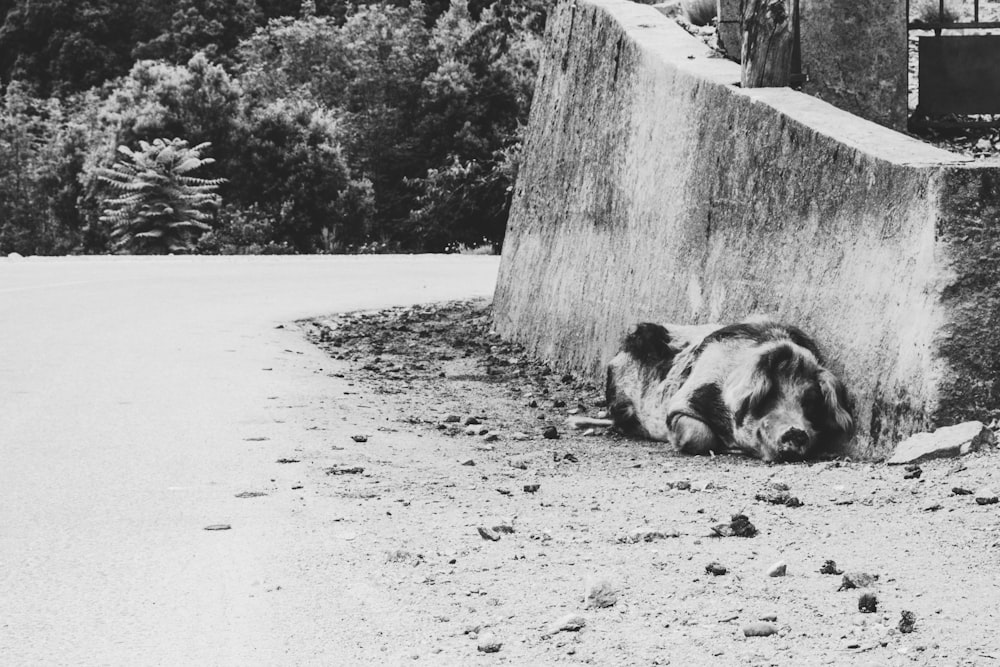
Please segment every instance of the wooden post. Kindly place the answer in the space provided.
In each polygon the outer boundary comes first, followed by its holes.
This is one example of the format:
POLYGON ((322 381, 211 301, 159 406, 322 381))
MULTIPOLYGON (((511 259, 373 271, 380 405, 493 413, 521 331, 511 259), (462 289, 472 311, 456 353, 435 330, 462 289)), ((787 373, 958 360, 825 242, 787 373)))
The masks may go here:
POLYGON ((742 63, 741 85, 746 88, 763 87, 788 87, 790 80, 792 54, 794 39, 793 18, 790 6, 794 7, 792 0, 746 0, 743 24, 742 63))

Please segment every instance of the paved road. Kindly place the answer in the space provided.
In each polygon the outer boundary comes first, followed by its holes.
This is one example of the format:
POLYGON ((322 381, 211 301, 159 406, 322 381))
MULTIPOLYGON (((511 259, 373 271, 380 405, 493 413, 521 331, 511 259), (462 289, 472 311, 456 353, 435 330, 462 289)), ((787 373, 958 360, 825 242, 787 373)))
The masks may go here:
POLYGON ((303 548, 312 517, 292 489, 302 468, 275 465, 275 452, 296 451, 308 432, 280 412, 290 402, 327 390, 322 354, 304 342, 296 327, 276 328, 298 318, 330 312, 492 294, 498 258, 450 256, 322 258, 88 258, 0 260, 0 664, 302 664, 329 661, 337 647, 324 646, 324 619, 310 614, 307 590, 290 602, 270 593, 305 578, 322 542, 303 548), (236 492, 267 488, 268 502, 235 498, 236 492), (205 525, 231 523, 233 531, 209 532, 205 525))

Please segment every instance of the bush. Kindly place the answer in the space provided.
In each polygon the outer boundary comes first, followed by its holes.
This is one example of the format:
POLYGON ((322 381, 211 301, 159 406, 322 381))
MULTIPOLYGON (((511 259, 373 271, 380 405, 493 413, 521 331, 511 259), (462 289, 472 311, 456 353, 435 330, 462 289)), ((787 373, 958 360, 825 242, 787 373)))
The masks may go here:
POLYGON ((203 254, 226 255, 281 254, 294 254, 295 250, 287 244, 276 240, 276 222, 273 217, 258 207, 253 206, 243 209, 228 204, 219 213, 217 222, 211 230, 204 233, 197 241, 197 252, 203 254))
POLYGON ((705 26, 710 24, 717 15, 717 4, 716 0, 682 0, 682 7, 686 20, 693 25, 698 26, 705 26))
POLYGON ((151 143, 142 141, 137 152, 123 145, 118 150, 127 159, 118 161, 112 169, 103 169, 100 178, 114 189, 125 194, 105 200, 106 207, 102 219, 112 225, 116 248, 137 252, 158 254, 189 251, 200 232, 212 229, 208 222, 221 201, 215 191, 224 179, 200 179, 187 174, 214 160, 200 157, 209 144, 201 144, 192 148, 182 139, 158 139, 151 143))
POLYGON ((942 13, 940 8, 940 4, 938 0, 926 0, 916 7, 916 21, 933 24, 957 22, 961 20, 961 14, 954 10, 952 5, 946 4, 942 13))

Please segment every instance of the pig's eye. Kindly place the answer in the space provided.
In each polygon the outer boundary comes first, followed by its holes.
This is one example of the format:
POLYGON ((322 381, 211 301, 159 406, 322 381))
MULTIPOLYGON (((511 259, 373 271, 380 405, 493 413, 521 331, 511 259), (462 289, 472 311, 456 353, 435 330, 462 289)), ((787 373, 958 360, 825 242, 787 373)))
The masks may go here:
POLYGON ((802 408, 804 417, 812 424, 818 427, 822 427, 825 422, 826 416, 825 404, 822 392, 817 385, 813 384, 804 392, 802 400, 802 408))

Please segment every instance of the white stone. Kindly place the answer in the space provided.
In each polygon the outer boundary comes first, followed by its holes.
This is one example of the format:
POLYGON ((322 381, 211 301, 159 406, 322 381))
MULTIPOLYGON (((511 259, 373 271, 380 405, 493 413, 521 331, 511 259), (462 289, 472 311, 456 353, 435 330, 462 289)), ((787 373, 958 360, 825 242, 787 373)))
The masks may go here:
POLYGON ((932 433, 918 433, 899 443, 891 458, 886 461, 890 465, 899 465, 913 463, 931 459, 961 456, 977 450, 982 446, 996 444, 996 435, 980 421, 971 421, 952 426, 939 428, 932 433))
POLYGON ((787 567, 786 562, 782 560, 775 563, 768 569, 767 574, 770 577, 782 577, 786 575, 787 567))

